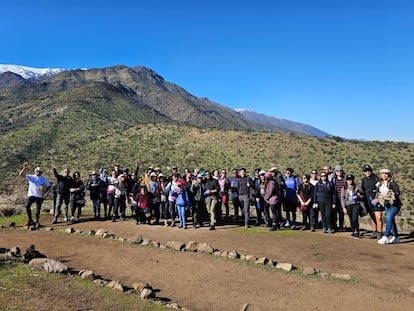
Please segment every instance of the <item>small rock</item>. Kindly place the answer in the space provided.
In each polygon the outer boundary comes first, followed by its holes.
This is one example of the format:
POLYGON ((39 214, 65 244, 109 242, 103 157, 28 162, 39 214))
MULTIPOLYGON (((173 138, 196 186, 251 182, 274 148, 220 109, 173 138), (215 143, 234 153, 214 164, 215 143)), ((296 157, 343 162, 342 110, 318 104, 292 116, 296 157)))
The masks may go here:
POLYGON ((166 244, 167 247, 174 249, 178 251, 183 251, 185 248, 185 244, 181 242, 177 241, 168 241, 166 244))
POLYGON ((317 273, 317 270, 311 267, 305 267, 302 269, 302 273, 305 275, 313 275, 317 273))
POLYGON ((213 256, 218 257, 222 256, 221 255, 221 252, 218 250, 217 250, 213 252, 213 256))
POLYGON ((197 250, 198 243, 195 241, 190 241, 186 244, 185 249, 185 251, 192 252, 196 252, 197 250))
POLYGON ((173 309, 180 309, 180 306, 176 303, 169 303, 165 305, 167 306, 166 307, 173 309))
POLYGON ((29 265, 38 269, 42 269, 49 273, 63 273, 67 271, 68 267, 59 261, 54 259, 48 258, 35 258, 31 260, 30 259, 29 265))
POLYGON ((229 252, 225 251, 221 252, 221 257, 225 257, 228 258, 228 256, 229 252))
POLYGON ((102 228, 101 228, 97 230, 95 234, 96 236, 103 237, 104 234, 107 233, 107 230, 106 230, 102 228))
POLYGON ((123 242, 127 241, 126 240, 125 238, 120 237, 119 236, 118 241, 123 242))
POLYGON ((243 305, 241 309, 241 311, 247 311, 248 309, 249 304, 247 303, 243 305))
POLYGON ((230 251, 228 254, 228 258, 231 259, 236 259, 240 258, 240 254, 236 251, 230 251))
POLYGON ((268 263, 269 259, 266 257, 262 257, 258 258, 255 262, 255 264, 262 265, 266 265, 268 263))
POLYGON ((15 222, 11 222, 9 225, 9 228, 16 228, 16 223, 15 222))
POLYGON ((207 243, 202 243, 198 245, 197 250, 198 252, 202 252, 212 254, 215 250, 214 248, 207 243))
POLYGON ((143 289, 147 288, 152 289, 152 287, 147 283, 143 282, 140 282, 132 284, 132 286, 136 292, 141 293, 143 289))
POLYGON ((93 236, 94 236, 96 232, 93 230, 89 230, 88 233, 88 235, 93 236))
POLYGON ((102 238, 107 239, 115 239, 115 237, 116 239, 115 234, 111 233, 107 233, 107 232, 103 234, 102 237, 102 238))
POLYGON ((141 244, 142 240, 143 240, 142 236, 138 234, 138 235, 133 236, 127 239, 128 242, 132 244, 141 244))
POLYGON ((69 233, 70 234, 75 232, 75 229, 71 227, 70 228, 66 228, 64 231, 65 233, 69 233))
POLYGON ((267 264, 268 266, 273 267, 278 263, 275 262, 271 259, 270 258, 267 264))
POLYGON ((26 250, 25 254, 23 255, 24 259, 25 262, 29 262, 33 259, 38 258, 46 258, 47 256, 43 254, 36 250, 34 245, 30 245, 26 250))
POLYGON ((82 270, 77 274, 83 279, 85 279, 93 281, 95 279, 95 275, 93 271, 91 270, 82 270))
POLYGON ((143 239, 141 245, 146 246, 147 246, 151 244, 151 240, 149 239, 143 239))
POLYGON ((105 287, 108 283, 108 282, 102 279, 94 279, 93 281, 97 286, 101 287, 105 287))
POLYGON ((55 229, 52 227, 47 227, 46 226, 45 231, 52 231, 55 229))
POLYGON ((124 287, 120 281, 116 280, 111 280, 113 281, 109 281, 107 285, 106 283, 106 287, 107 287, 118 290, 119 291, 124 292, 124 287))
POLYGON ((289 272, 293 270, 293 265, 290 263, 278 263, 276 266, 276 268, 289 272))
POLYGON ((152 241, 151 244, 153 247, 158 248, 160 247, 160 242, 158 241, 152 241))
MULTIPOLYGON (((9 250, 11 254, 12 253, 14 256, 18 256, 21 255, 21 251, 19 247, 15 246, 17 247, 14 247, 9 250)), ((34 246, 33 247, 34 249, 34 246)))
POLYGON ((141 291, 140 295, 142 299, 148 299, 153 298, 155 297, 155 293, 152 289, 148 288, 145 288, 141 291))

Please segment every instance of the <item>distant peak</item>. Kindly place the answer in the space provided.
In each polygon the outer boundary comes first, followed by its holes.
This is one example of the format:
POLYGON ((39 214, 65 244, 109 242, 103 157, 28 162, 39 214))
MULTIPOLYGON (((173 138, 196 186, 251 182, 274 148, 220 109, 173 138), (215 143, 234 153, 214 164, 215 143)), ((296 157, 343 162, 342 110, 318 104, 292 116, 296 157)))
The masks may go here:
POLYGON ((0 64, 0 74, 6 72, 11 72, 17 74, 26 79, 37 79, 41 77, 42 76, 52 76, 61 72, 65 70, 66 69, 56 68, 37 68, 25 66, 10 64, 0 64))

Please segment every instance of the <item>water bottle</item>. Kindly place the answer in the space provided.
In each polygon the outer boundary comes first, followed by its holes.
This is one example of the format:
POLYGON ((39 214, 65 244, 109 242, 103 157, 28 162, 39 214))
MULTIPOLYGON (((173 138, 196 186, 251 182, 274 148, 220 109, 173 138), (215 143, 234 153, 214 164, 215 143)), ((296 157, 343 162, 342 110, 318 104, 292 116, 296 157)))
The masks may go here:
POLYGON ((352 194, 352 203, 357 203, 357 195, 353 193, 352 194))
POLYGON ((376 204, 373 204, 373 200, 374 200, 370 195, 369 199, 373 207, 376 207, 376 204))

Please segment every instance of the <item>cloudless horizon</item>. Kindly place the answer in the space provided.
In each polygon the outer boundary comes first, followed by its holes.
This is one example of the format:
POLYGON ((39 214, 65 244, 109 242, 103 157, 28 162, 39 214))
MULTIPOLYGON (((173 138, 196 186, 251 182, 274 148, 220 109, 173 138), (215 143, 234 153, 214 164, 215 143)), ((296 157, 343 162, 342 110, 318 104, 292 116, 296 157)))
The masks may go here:
POLYGON ((203 2, 187 0, 159 1, 121 0, 117 1, 77 0, 69 1, 17 0, 0 2, 0 63, 42 68, 99 68, 117 65, 144 66, 153 69, 166 80, 179 85, 197 97, 204 97, 230 108, 243 108, 278 118, 308 124, 332 135, 350 139, 385 140, 414 142, 414 123, 411 119, 414 114, 414 2, 407 0, 400 1, 374 0, 323 0, 308 1, 304 0, 208 1, 203 2))

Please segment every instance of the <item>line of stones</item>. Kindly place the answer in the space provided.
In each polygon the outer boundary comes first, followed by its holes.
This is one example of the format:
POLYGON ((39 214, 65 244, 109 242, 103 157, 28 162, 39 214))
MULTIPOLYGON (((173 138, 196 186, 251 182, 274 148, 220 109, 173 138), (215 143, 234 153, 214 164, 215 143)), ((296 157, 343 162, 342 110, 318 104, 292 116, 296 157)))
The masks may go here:
MULTIPOLYGON (((122 242, 127 242, 131 244, 135 244, 145 246, 151 246, 156 248, 165 249, 169 248, 180 252, 184 251, 189 252, 195 252, 209 254, 216 257, 221 257, 254 264, 260 266, 266 266, 287 272, 298 271, 307 276, 316 275, 324 279, 331 279, 351 280, 352 278, 350 274, 336 273, 322 272, 315 268, 311 267, 305 267, 299 268, 291 263, 285 263, 277 262, 265 256, 260 257, 253 255, 244 255, 235 250, 229 251, 221 251, 215 248, 206 242, 200 243, 194 241, 190 241, 186 243, 179 241, 169 241, 163 244, 158 241, 153 241, 149 239, 144 239, 139 233, 127 239, 121 237, 117 237, 113 234, 102 228, 95 231, 94 230, 84 231, 80 229, 67 228, 63 230, 66 233, 72 233, 93 235, 101 238, 118 240, 122 242)), ((45 229, 48 230, 53 230, 52 226, 45 229)))

